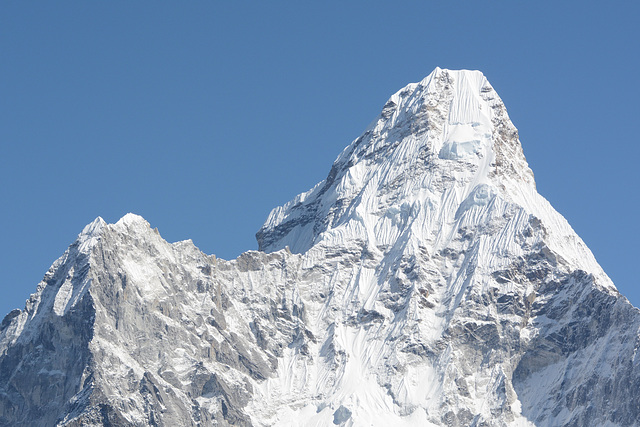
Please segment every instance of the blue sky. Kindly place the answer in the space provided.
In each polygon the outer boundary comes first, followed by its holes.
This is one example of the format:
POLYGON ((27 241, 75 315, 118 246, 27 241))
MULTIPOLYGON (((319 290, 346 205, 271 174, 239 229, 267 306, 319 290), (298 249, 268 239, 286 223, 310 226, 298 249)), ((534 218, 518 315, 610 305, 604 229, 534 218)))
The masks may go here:
POLYGON ((539 189, 587 243, 620 291, 640 306, 640 285, 636 272, 640 234, 637 221, 640 202, 640 151, 636 129, 639 115, 640 7, 634 2, 415 2, 245 2, 169 2, 5 1, 0 4, 0 264, 0 315, 23 305, 52 262, 59 257, 85 225, 99 215, 113 223, 128 211, 143 215, 169 242, 191 238, 204 251, 228 259, 257 246, 254 235, 271 210, 324 178, 337 154, 363 131, 394 91, 429 74, 435 67, 481 69, 503 99, 516 126, 539 189))

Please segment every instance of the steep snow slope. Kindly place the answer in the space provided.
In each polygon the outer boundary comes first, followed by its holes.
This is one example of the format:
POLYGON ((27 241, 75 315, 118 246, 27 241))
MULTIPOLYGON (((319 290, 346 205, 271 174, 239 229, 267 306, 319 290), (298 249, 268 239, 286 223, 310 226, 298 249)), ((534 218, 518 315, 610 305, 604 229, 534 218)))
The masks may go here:
POLYGON ((99 219, 88 225, 68 251, 52 266, 23 312, 11 312, 0 325, 0 424, 7 425, 394 425, 527 426, 640 425, 640 362, 635 356, 639 346, 640 312, 619 295, 586 246, 557 212, 538 194, 515 130, 500 99, 481 72, 437 70, 419 83, 409 85, 392 96, 375 122, 338 157, 325 181, 273 211, 257 235, 260 248, 229 262, 202 253, 189 241, 169 244, 141 218, 130 213, 111 226, 99 219))

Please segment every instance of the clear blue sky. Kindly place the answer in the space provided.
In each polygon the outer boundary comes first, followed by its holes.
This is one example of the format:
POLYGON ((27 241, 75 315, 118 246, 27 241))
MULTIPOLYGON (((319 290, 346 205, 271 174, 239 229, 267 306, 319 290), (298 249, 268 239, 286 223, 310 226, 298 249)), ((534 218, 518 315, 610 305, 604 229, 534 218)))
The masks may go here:
POLYGON ((191 238, 204 251, 228 259, 256 246, 254 235, 271 209, 324 179, 338 153, 362 132, 394 91, 429 74, 435 67, 481 69, 506 103, 541 192, 569 221, 625 296, 640 306, 638 209, 640 204, 640 147, 637 130, 640 114, 640 27, 638 2, 479 2, 371 1, 329 2, 9 1, 0 2, 0 269, 0 318, 13 307, 22 307, 52 262, 59 257, 85 225, 99 215, 112 223, 129 211, 143 215, 169 242, 191 238))

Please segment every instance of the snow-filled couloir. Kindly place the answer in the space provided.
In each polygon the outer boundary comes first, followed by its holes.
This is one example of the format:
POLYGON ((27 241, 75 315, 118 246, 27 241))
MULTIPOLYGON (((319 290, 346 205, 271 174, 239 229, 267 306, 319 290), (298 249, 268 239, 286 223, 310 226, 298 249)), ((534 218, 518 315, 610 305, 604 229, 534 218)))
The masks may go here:
POLYGON ((250 251, 229 262, 202 253, 189 241, 168 244, 144 219, 130 213, 113 225, 99 219, 87 227, 68 251, 52 266, 23 311, 12 311, 0 325, 0 425, 338 425, 351 426, 424 425, 473 426, 640 425, 640 359, 636 359, 640 326, 640 312, 620 296, 585 244, 537 191, 515 130, 500 99, 481 72, 437 69, 421 82, 409 85, 392 96, 371 126, 339 155, 325 180, 285 205, 273 210, 257 235, 260 251, 250 251))

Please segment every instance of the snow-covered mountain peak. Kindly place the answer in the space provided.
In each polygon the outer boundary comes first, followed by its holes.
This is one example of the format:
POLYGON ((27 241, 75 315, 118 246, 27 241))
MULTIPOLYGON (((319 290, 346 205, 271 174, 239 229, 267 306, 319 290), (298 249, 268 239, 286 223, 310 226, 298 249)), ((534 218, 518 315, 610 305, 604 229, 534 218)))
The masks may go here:
POLYGON ((390 245, 402 232, 406 219, 431 209, 448 197, 447 215, 454 216, 460 205, 472 195, 488 200, 498 194, 510 201, 521 202, 523 192, 536 192, 533 176, 524 157, 516 129, 511 122, 502 101, 480 71, 453 71, 438 68, 420 82, 410 84, 391 96, 376 119, 365 132, 342 152, 335 162, 327 178, 310 191, 302 194, 284 206, 274 209, 257 235, 260 248, 268 252, 289 246, 293 252, 304 252, 320 241, 334 242, 347 238, 365 241, 372 247, 390 245), (391 232, 385 222, 395 224, 391 232))
POLYGON ((129 228, 134 226, 137 227, 150 227, 149 223, 141 216, 133 213, 128 213, 121 217, 115 224, 116 226, 129 228))
POLYGON ((76 242, 81 253, 88 254, 90 249, 95 243, 99 238, 104 228, 107 224, 99 215, 95 220, 86 225, 78 236, 76 242))
POLYGON ((133 227, 133 228, 140 229, 150 228, 150 224, 141 216, 133 213, 127 213, 114 224, 108 224, 103 218, 99 216, 91 222, 86 225, 78 236, 77 242, 81 244, 85 242, 99 238, 106 228, 115 228, 125 232, 133 227))
POLYGON ((99 234, 102 228, 106 223, 102 217, 98 216, 98 217, 84 227, 81 233, 81 235, 92 235, 99 234))
POLYGON ((77 246, 81 253, 88 254, 90 250, 107 230, 125 234, 139 233, 151 230, 150 224, 141 216, 133 213, 127 213, 114 224, 107 224, 104 219, 99 216, 94 220, 85 226, 82 231, 78 236, 73 246, 77 246))

